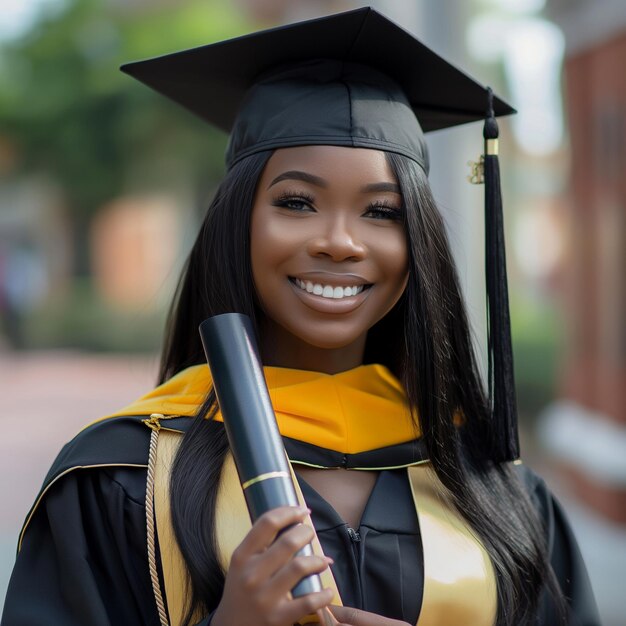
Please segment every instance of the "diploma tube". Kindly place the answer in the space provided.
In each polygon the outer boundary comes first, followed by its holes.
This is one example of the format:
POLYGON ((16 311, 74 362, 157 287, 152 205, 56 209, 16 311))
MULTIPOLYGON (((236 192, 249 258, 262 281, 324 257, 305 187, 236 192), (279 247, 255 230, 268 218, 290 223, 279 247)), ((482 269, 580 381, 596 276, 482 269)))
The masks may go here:
MULTIPOLYGON (((260 361, 256 340, 250 319, 243 314, 229 313, 212 317, 202 322, 199 329, 228 438, 251 518, 253 522, 267 511, 280 506, 295 506, 299 505, 283 443, 279 432, 260 361)), ((318 575, 312 575, 301 580, 292 591, 294 598, 323 589, 322 584, 318 575)), ((313 555, 312 547, 308 545, 298 551, 299 555, 313 555)))

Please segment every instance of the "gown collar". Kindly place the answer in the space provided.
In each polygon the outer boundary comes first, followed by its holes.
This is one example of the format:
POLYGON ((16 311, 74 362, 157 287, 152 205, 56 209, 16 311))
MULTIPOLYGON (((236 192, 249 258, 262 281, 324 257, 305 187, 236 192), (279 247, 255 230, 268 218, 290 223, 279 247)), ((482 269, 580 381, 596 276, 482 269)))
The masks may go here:
MULTIPOLYGON (((423 461, 425 457, 417 420, 413 420, 402 385, 389 369, 379 364, 367 364, 341 373, 333 374, 268 366, 263 369, 280 431, 292 460, 319 467, 376 468, 405 466, 423 461)), ((195 416, 211 385, 209 366, 203 364, 187 368, 135 402, 110 416, 161 414, 167 416, 195 416)), ((219 411, 214 420, 223 421, 219 411)))

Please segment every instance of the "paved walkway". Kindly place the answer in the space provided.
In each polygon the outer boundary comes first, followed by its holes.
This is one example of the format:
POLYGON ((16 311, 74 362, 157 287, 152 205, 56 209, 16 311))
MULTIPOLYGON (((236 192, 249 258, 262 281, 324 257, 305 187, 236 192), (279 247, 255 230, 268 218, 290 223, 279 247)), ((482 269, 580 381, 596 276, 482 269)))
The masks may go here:
POLYGON ((0 615, 14 558, 18 532, 52 462, 62 445, 85 425, 98 418, 124 406, 153 387, 157 369, 157 358, 119 355, 96 355, 66 352, 36 353, 14 353, 0 352, 0 390, 3 406, 0 416, 1 435, 0 440, 0 615))
MULTIPOLYGON (((0 352, 0 389, 3 405, 0 415, 1 432, 0 445, 0 614, 14 558, 16 541, 23 519, 31 504, 52 461, 63 444, 86 424, 129 403, 151 388, 156 378, 157 358, 117 355, 97 355, 65 352, 13 354, 0 352)), ((547 479, 564 502, 587 563, 602 613, 604 626, 626 626, 626 604, 623 591, 623 576, 626 569, 626 529, 612 525, 568 498, 567 493, 547 479)))

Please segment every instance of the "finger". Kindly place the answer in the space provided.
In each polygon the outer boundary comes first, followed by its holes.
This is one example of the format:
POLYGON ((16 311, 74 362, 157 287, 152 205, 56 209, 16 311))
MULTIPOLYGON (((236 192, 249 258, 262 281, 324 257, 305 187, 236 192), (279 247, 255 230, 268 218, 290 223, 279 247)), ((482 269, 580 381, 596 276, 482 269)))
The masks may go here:
POLYGON ((323 589, 322 591, 313 593, 285 602, 280 608, 277 615, 277 623, 295 623, 306 616, 314 614, 319 610, 329 605, 332 600, 334 593, 332 589, 323 589))
POLYGON ((267 549, 273 542, 278 534, 285 528, 291 525, 301 522, 308 513, 308 509, 300 507, 278 507, 267 512, 259 517, 241 543, 233 553, 233 560, 235 561, 240 558, 246 561, 251 555, 260 553, 267 549))
MULTIPOLYGON (((314 535, 311 528, 302 524, 298 524, 280 535, 270 547, 263 552, 252 555, 245 565, 248 577, 254 582, 259 583, 271 580, 279 570, 288 565, 297 552, 309 543, 314 535)), ((285 585, 280 591, 284 594, 292 588, 285 585)))
POLYGON ((325 607, 316 612, 316 617, 317 615, 319 621, 317 626, 339 626, 339 622, 335 618, 331 611, 330 611, 329 607, 325 607))
POLYGON ((268 575, 272 575, 282 566, 294 557, 296 553, 311 542, 314 537, 314 531, 310 526, 303 524, 297 524, 282 533, 267 550, 262 557, 266 561, 268 569, 268 575))
POLYGON ((342 607, 331 605, 330 609, 335 617, 341 624, 341 626, 410 626, 407 622, 386 618, 376 614, 349 607, 342 607))
POLYGON ((310 556, 298 556, 293 558, 283 567, 268 581, 268 585, 279 592, 289 591, 304 578, 311 575, 320 573, 327 569, 328 563, 324 558, 312 555, 310 556))

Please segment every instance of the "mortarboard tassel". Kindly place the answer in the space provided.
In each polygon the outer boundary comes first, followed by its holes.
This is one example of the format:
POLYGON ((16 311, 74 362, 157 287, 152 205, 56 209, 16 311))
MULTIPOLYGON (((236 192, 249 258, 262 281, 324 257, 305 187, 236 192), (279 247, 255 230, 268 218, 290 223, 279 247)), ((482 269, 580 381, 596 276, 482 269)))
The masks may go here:
POLYGON ((485 143, 484 166, 485 198, 485 246, 488 334, 488 373, 489 395, 492 414, 491 441, 491 457, 498 462, 515 461, 519 456, 519 441, 517 421, 517 414, 508 294, 503 214, 498 153, 498 127, 493 108, 493 91, 488 87, 488 109, 483 132, 485 143))

